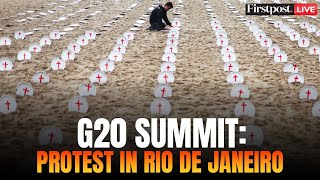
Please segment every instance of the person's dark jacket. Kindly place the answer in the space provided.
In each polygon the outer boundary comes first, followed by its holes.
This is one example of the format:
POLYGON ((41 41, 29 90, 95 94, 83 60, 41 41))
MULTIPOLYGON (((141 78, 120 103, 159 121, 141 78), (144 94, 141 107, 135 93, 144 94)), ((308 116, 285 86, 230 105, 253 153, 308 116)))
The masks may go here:
POLYGON ((166 25, 172 26, 171 25, 171 24, 169 20, 168 21, 167 13, 163 7, 164 6, 160 5, 152 11, 150 17, 149 22, 150 20, 150 24, 157 22, 158 23, 162 23, 162 18, 165 21, 166 25))

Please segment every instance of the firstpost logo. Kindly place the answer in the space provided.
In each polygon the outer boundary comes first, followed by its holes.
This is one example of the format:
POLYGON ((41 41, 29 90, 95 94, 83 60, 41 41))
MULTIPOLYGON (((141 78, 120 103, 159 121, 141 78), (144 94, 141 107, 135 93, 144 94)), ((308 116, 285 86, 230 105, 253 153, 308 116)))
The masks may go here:
POLYGON ((310 4, 312 3, 304 4, 262 4, 248 3, 250 4, 246 4, 246 15, 314 15, 312 16, 317 15, 318 12, 317 8, 317 4, 310 4))

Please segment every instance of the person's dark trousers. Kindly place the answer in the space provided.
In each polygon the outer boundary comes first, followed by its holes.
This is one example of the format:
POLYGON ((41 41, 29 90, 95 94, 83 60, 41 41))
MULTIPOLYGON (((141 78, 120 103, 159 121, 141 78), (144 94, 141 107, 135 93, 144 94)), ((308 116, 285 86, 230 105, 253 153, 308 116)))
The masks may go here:
POLYGON ((159 31, 164 29, 166 25, 164 23, 154 22, 155 23, 151 23, 150 30, 155 30, 159 31))

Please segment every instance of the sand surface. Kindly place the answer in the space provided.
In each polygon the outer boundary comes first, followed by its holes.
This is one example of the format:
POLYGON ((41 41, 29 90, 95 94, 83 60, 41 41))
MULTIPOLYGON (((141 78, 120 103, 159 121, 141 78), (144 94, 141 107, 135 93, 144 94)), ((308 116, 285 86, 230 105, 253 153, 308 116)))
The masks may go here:
MULTIPOLYGON (((8 57, 15 61, 12 72, 0 72, 0 95, 10 95, 16 98, 18 107, 16 112, 6 115, 0 114, 0 152, 6 152, 10 146, 10 153, 22 153, 23 149, 30 147, 39 147, 37 138, 41 127, 54 125, 62 130, 64 138, 62 148, 77 147, 76 137, 78 120, 83 117, 88 117, 94 120, 102 117, 110 120, 116 117, 123 117, 127 122, 129 137, 133 137, 135 120, 140 117, 152 118, 149 108, 154 99, 153 90, 158 83, 157 78, 162 63, 161 59, 166 43, 167 34, 162 32, 151 32, 144 29, 149 25, 147 21, 129 45, 122 61, 117 63, 114 71, 108 74, 108 82, 104 85, 97 85, 97 96, 86 97, 89 104, 89 111, 85 114, 69 112, 67 108, 68 100, 77 95, 79 86, 88 81, 92 72, 99 69, 100 60, 108 56, 116 42, 116 38, 129 30, 142 14, 146 13, 154 0, 132 1, 123 0, 115 1, 102 1, 102 5, 95 0, 84 0, 76 4, 71 5, 67 2, 43 0, 22 1, 14 0, 3 0, 1 6, 0 18, 9 17, 0 21, 0 37, 5 36, 13 37, 13 31, 21 29, 27 32, 35 32, 24 40, 13 40, 13 45, 9 47, 0 47, 0 57, 8 57), (101 33, 97 38, 82 49, 73 62, 68 62, 65 71, 53 71, 50 67, 52 58, 60 55, 70 42, 89 29, 93 29, 101 33), (62 30, 74 22, 81 25, 68 33, 38 54, 34 55, 30 61, 18 62, 16 58, 19 51, 26 48, 54 29, 62 30), (31 97, 20 97, 15 94, 15 88, 19 82, 31 83, 36 93, 31 97), (50 84, 34 84, 31 79, 36 71, 46 71, 50 77, 50 84), (56 13, 41 16, 34 20, 20 23, 15 21, 56 8, 56 13), (127 13, 109 28, 103 28, 103 25, 121 12, 127 13), (64 21, 56 22, 51 21, 86 8, 85 12, 75 14, 64 21), (139 3, 132 11, 125 11, 132 3, 139 3), (28 10, 38 10, 33 13, 16 16, 28 10), (95 16, 88 16, 95 11, 103 11, 95 16), (88 23, 82 24, 78 21, 85 19, 88 23), (34 28, 44 28, 40 31, 34 31, 34 28), (53 1, 59 4, 49 6, 53 1)), ((221 0, 208 0, 213 7, 228 35, 230 44, 234 47, 241 72, 245 78, 245 83, 250 91, 250 101, 255 105, 256 113, 255 118, 241 117, 239 121, 241 125, 253 124, 261 127, 264 133, 264 142, 261 149, 275 150, 279 149, 292 158, 305 158, 309 156, 320 158, 320 123, 319 118, 313 117, 311 112, 314 101, 304 101, 299 99, 299 91, 305 85, 313 85, 319 90, 320 81, 318 77, 320 71, 318 57, 310 56, 307 48, 299 48, 297 43, 292 41, 282 32, 271 24, 259 17, 246 17, 255 21, 266 34, 287 53, 289 62, 297 63, 305 79, 305 84, 288 84, 287 79, 289 75, 283 72, 283 64, 274 62, 272 57, 268 56, 266 49, 261 47, 245 24, 241 23, 221 0)), ((180 32, 176 66, 175 81, 172 85, 174 95, 168 99, 173 107, 169 117, 234 117, 234 108, 239 99, 230 97, 231 85, 227 83, 220 51, 215 42, 215 36, 210 25, 210 20, 202 0, 186 0, 180 17, 182 24, 180 32)), ((294 29, 310 39, 312 45, 319 44, 319 38, 294 24, 287 22, 294 29)), ((307 17, 297 17, 297 22, 308 21, 320 28, 320 22, 307 17)), ((244 5, 237 0, 229 0, 233 5, 244 15, 244 5)), ((169 19, 173 17, 172 11, 168 11, 169 19)), ((270 17, 276 20, 282 17, 270 17)))

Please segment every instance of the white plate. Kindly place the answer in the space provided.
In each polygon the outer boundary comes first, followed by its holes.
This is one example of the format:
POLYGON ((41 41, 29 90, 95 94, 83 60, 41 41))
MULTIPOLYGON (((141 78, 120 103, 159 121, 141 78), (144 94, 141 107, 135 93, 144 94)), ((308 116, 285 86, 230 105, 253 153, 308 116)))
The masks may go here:
POLYGON ((297 20, 295 19, 287 19, 288 22, 295 22, 297 20))
POLYGON ((27 20, 25 19, 21 19, 16 22, 25 22, 27 20))
POLYGON ((116 23, 116 21, 107 21, 109 22, 105 22, 108 24, 116 23))
POLYGON ((79 27, 81 25, 77 24, 71 24, 70 27, 79 27))
POLYGON ((72 28, 64 28, 63 31, 68 32, 68 31, 72 31, 74 29, 72 28))
POLYGON ((146 17, 141 17, 138 19, 142 20, 146 20, 150 18, 146 17))
POLYGON ((137 28, 130 28, 130 31, 139 31, 141 29, 137 28))
POLYGON ((86 11, 85 9, 82 9, 75 12, 76 13, 80 13, 86 11))
POLYGON ((106 28, 100 28, 99 30, 103 32, 104 31, 108 31, 110 29, 106 28))
POLYGON ((143 20, 137 20, 136 23, 141 24, 145 23, 145 21, 143 20))
POLYGON ((63 21, 67 19, 67 17, 61 17, 58 19, 63 21))
POLYGON ((288 16, 283 16, 280 18, 285 19, 290 19, 290 17, 288 16))
POLYGON ((133 8, 137 6, 137 3, 135 3, 130 6, 132 8, 133 8))
POLYGON ((136 27, 142 27, 144 25, 140 24, 132 24, 136 27))
POLYGON ((33 31, 40 31, 44 28, 34 28, 33 31))
POLYGON ((30 35, 34 34, 32 33, 34 32, 25 32, 25 36, 30 35))

